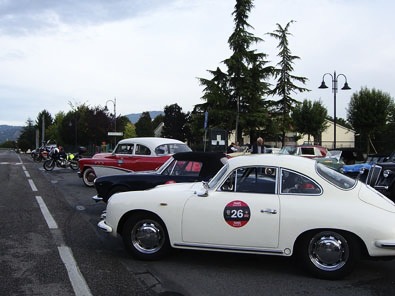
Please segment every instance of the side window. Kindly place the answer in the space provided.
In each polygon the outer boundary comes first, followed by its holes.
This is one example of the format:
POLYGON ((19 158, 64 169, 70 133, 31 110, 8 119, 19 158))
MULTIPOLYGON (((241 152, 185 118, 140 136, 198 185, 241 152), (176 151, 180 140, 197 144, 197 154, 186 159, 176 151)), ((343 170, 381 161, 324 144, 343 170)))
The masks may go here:
POLYGON ((198 176, 199 174, 201 164, 199 162, 187 161, 177 161, 177 163, 174 167, 172 172, 171 175, 180 176, 198 176))
POLYGON ((118 145, 116 150, 115 153, 118 154, 133 154, 133 150, 134 146, 133 144, 120 144, 122 145, 118 145))
POLYGON ((314 181, 310 179, 305 176, 289 170, 281 169, 281 194, 301 194, 303 195, 310 194, 314 195, 321 194, 322 191, 319 185, 314 181))
POLYGON ((135 153, 137 155, 150 155, 151 153, 149 148, 145 146, 140 144, 136 144, 136 148, 135 153))
POLYGON ((240 168, 234 171, 227 179, 221 187, 222 192, 223 191, 242 192, 247 193, 251 193, 276 194, 276 168, 270 167, 258 166, 260 167, 248 167, 240 168))
POLYGON ((167 145, 161 145, 159 146, 155 149, 155 153, 158 155, 164 155, 169 154, 167 145))

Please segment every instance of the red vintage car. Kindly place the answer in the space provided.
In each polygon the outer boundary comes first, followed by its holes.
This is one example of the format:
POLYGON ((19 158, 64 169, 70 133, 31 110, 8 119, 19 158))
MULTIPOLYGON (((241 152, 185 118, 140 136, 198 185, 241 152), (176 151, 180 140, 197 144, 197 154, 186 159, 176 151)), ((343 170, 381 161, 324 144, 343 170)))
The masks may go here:
POLYGON ((174 153, 191 151, 188 145, 178 140, 166 138, 152 137, 138 137, 120 140, 112 153, 100 153, 96 154, 91 158, 83 158, 79 160, 79 171, 78 175, 82 178, 84 184, 89 187, 93 187, 95 178, 106 175, 123 174, 126 172, 154 170, 159 167, 171 157, 174 153))

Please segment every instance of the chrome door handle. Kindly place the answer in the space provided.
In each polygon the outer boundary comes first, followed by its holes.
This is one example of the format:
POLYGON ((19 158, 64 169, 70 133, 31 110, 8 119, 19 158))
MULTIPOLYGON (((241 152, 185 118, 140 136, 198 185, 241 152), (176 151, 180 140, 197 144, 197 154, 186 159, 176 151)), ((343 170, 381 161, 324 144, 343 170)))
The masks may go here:
POLYGON ((277 210, 273 209, 264 209, 263 211, 263 209, 259 212, 264 213, 273 214, 277 214, 277 210))

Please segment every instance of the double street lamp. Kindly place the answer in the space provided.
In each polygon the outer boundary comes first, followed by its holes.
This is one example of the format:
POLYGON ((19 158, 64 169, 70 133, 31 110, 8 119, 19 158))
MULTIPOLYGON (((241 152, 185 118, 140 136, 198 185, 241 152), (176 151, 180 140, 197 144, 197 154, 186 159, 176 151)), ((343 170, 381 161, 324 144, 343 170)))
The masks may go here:
POLYGON ((338 79, 340 76, 344 77, 345 81, 344 86, 340 89, 343 90, 349 90, 351 89, 348 84, 347 81, 347 77, 343 74, 336 74, 336 71, 334 71, 334 74, 329 73, 325 73, 323 76, 321 86, 320 84, 319 89, 325 89, 329 87, 326 85, 324 80, 326 75, 327 75, 331 76, 332 80, 332 89, 334 96, 334 136, 333 149, 336 149, 336 125, 337 121, 336 116, 336 94, 338 90, 338 79))

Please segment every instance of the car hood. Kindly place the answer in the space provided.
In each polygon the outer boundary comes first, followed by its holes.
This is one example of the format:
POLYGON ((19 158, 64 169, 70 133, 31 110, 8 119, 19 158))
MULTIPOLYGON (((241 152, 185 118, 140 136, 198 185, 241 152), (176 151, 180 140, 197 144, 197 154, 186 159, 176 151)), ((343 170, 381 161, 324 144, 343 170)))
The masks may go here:
POLYGON ((373 206, 390 212, 395 213, 395 203, 382 194, 371 187, 369 185, 363 184, 359 182, 360 186, 359 194, 359 198, 364 202, 369 204, 373 206))
POLYGON ((175 183, 159 185, 154 188, 148 190, 163 191, 167 191, 165 192, 172 191, 182 191, 195 190, 202 187, 202 182, 194 182, 190 183, 175 183))

